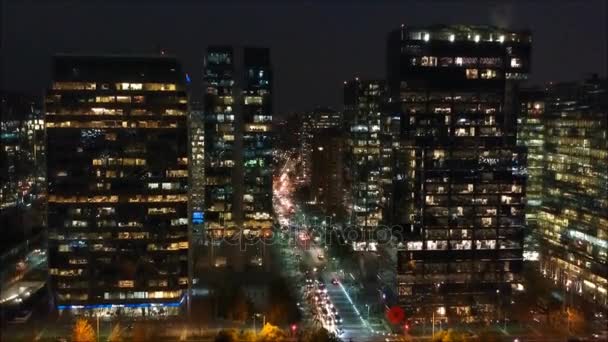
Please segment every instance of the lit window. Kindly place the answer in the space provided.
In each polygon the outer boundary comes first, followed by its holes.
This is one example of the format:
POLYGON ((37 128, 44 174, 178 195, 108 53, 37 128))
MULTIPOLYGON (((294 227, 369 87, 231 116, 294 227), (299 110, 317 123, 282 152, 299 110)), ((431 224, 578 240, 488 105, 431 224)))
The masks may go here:
POLYGON ((423 56, 421 59, 421 65, 424 66, 437 66, 437 57, 429 56, 423 56))
POLYGON ((447 241, 433 240, 429 240, 431 241, 427 241, 427 250, 443 250, 447 249, 448 243, 447 241))
POLYGON ((261 105, 263 102, 263 98, 260 96, 245 96, 244 100, 244 104, 247 105, 252 104, 261 105))
POLYGON ((143 84, 139 83, 117 83, 116 85, 116 89, 119 90, 142 90, 143 88, 143 84))
POLYGON ((511 68, 521 68, 522 66, 522 60, 519 58, 511 58, 510 63, 511 68))
POLYGON ((486 69, 481 72, 481 78, 484 79, 493 79, 497 77, 497 73, 496 70, 490 69, 486 69))
POLYGON ((423 246, 423 242, 421 241, 413 241, 411 242, 407 242, 407 250, 422 250, 423 246))
POLYGON ((95 98, 95 102, 102 103, 110 103, 115 102, 115 100, 114 96, 98 96, 95 98))
POLYGON ((71 247, 70 246, 66 244, 63 244, 58 246, 58 251, 61 252, 69 252, 71 251, 71 247))
POLYGON ((466 69, 466 78, 469 79, 477 79, 478 77, 478 70, 476 69, 466 69))
POLYGON ((118 283, 118 287, 125 288, 130 288, 134 287, 134 281, 132 280, 120 280, 118 283))

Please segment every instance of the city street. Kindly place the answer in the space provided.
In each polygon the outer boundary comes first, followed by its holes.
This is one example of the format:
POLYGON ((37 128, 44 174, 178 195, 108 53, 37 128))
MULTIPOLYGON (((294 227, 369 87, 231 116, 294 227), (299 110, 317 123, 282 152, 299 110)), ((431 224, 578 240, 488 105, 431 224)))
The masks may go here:
MULTIPOLYGON (((338 263, 334 260, 328 261, 327 251, 308 234, 307 230, 294 219, 295 215, 295 208, 299 208, 294 203, 293 195, 295 186, 293 176, 296 165, 294 158, 287 158, 275 185, 275 208, 279 221, 283 227, 290 227, 286 229, 288 242, 285 248, 290 250, 284 254, 298 264, 295 268, 303 272, 307 284, 311 284, 311 291, 316 292, 321 285, 326 292, 326 296, 317 293, 319 302, 324 301, 316 307, 314 302, 306 309, 311 311, 311 315, 305 315, 320 324, 346 341, 381 341, 397 339, 397 337, 391 335, 382 327, 373 327, 368 323, 369 311, 361 312, 349 294, 347 288, 338 280, 344 276, 344 271, 341 276, 335 267, 338 263), (335 309, 333 315, 331 304, 335 309)), ((306 303, 309 291, 301 291, 302 299, 301 303, 306 303)))
POLYGON ((0 295, 0 304, 7 304, 11 302, 19 303, 44 286, 45 282, 37 277, 33 277, 36 279, 31 279, 28 275, 37 271, 43 271, 46 267, 46 251, 35 249, 30 252, 23 258, 11 264, 3 265, 2 271, 2 281, 0 295))

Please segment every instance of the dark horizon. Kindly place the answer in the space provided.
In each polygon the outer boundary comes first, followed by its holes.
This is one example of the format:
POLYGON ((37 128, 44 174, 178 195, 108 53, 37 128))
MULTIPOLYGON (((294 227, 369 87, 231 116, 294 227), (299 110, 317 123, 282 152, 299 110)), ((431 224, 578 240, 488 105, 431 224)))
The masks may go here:
POLYGON ((130 0, 119 3, 95 1, 84 4, 67 0, 59 0, 50 4, 40 1, 23 2, 11 0, 3 0, 2 55, 0 88, 40 96, 49 85, 52 55, 56 53, 101 54, 130 54, 155 53, 162 49, 177 57, 192 78, 194 98, 200 97, 203 53, 208 45, 265 46, 270 48, 276 83, 276 114, 280 117, 289 112, 300 112, 316 106, 329 106, 341 110, 343 81, 356 77, 384 80, 387 33, 403 24, 415 26, 441 24, 491 25, 513 29, 530 29, 533 36, 532 69, 528 86, 540 85, 550 81, 574 81, 583 79, 593 74, 606 75, 607 9, 605 1, 593 0, 582 3, 569 1, 493 2, 470 1, 463 5, 453 1, 427 3, 420 1, 399 2, 386 0, 376 4, 353 3, 335 0, 329 2, 311 1, 288 4, 267 0, 255 5, 237 0, 220 3, 213 1, 201 3, 185 0, 171 2, 130 0))

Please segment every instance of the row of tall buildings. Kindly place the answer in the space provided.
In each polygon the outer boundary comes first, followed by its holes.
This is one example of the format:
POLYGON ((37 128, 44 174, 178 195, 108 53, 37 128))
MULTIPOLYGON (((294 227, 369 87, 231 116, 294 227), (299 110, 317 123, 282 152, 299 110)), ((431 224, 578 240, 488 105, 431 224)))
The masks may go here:
MULTIPOLYGON (((531 34, 526 31, 510 31, 493 27, 467 26, 402 27, 388 34, 386 80, 350 80, 344 84, 344 109, 338 134, 323 129, 313 140, 304 134, 305 141, 335 140, 333 154, 319 154, 310 143, 302 144, 303 160, 308 159, 312 194, 327 191, 321 202, 325 216, 342 211, 345 225, 360 232, 352 243, 354 250, 376 250, 379 246, 378 232, 389 230, 399 239, 396 292, 409 317, 427 319, 434 314, 441 319, 472 320, 500 315, 509 303, 508 294, 521 283, 525 244, 527 256, 540 257, 540 272, 596 304, 607 306, 606 260, 608 179, 607 136, 608 97, 606 82, 595 79, 581 83, 554 84, 542 89, 521 89, 530 71, 531 34), (331 187, 337 176, 344 192, 331 187)), ((318 120, 311 116, 304 127, 313 127, 318 120)))
MULTIPOLYGON (((49 281, 56 307, 61 310, 101 310, 112 314, 153 315, 177 314, 201 268, 231 266, 238 269, 240 254, 227 256, 221 238, 262 237, 272 226, 272 156, 271 133, 272 111, 272 74, 269 49, 248 47, 242 50, 242 64, 236 64, 233 47, 208 47, 202 78, 204 85, 203 104, 189 100, 189 75, 185 75, 176 59, 163 56, 56 56, 53 62, 53 82, 45 97, 47 158, 49 281), (208 256, 198 250, 215 245, 220 246, 208 256)), ((256 255, 256 260, 263 260, 264 255, 256 255)))
MULTIPOLYGON (((322 208, 324 214, 357 230, 351 247, 359 252, 379 249, 378 231, 388 231, 398 239, 396 292, 409 317, 429 318, 433 315, 467 321, 498 314, 508 303, 508 295, 521 281, 524 251, 539 255, 541 272, 574 293, 600 305, 607 306, 608 164, 608 87, 605 80, 593 79, 582 83, 556 84, 537 90, 520 89, 530 70, 531 33, 478 26, 402 27, 388 34, 386 80, 351 80, 344 83, 344 112, 321 107, 306 115, 301 135, 302 179, 310 184, 310 202, 322 208)), ((34 123, 35 136, 45 136, 46 144, 34 144, 34 154, 46 154, 45 185, 48 204, 49 283, 57 309, 89 309, 126 314, 162 315, 177 313, 194 281, 204 280, 206 269, 261 270, 269 264, 265 244, 242 243, 264 239, 273 227, 272 186, 273 156, 273 72, 268 48, 208 47, 202 72, 202 102, 194 101, 189 88, 190 76, 184 74, 176 59, 164 56, 57 56, 53 63, 53 80, 44 100, 44 132, 34 123)), ((3 128, 2 140, 13 137, 3 128)))

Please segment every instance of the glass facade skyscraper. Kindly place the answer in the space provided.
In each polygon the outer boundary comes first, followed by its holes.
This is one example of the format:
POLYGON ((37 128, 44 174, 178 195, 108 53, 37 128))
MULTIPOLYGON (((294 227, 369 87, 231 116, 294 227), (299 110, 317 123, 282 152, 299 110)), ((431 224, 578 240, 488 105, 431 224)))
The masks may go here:
POLYGON ((400 300, 410 317, 427 320, 434 314, 437 320, 464 321, 493 319, 504 304, 513 284, 518 282, 522 263, 525 181, 525 149, 516 146, 516 121, 514 111, 516 80, 526 77, 529 66, 530 35, 526 32, 512 32, 490 27, 460 26, 440 26, 413 28, 403 26, 389 34, 388 49, 388 81, 392 111, 401 113, 401 144, 397 158, 402 169, 396 171, 401 192, 395 205, 400 215, 394 222, 401 224, 402 243, 398 252, 397 288, 400 300))
POLYGON ((259 255, 252 256, 236 244, 223 244, 221 239, 228 238, 243 241, 242 237, 261 237, 264 230, 272 229, 274 218, 272 203, 273 139, 271 134, 272 126, 272 74, 269 49, 263 48, 246 48, 236 50, 228 46, 212 46, 207 49, 205 61, 204 75, 205 161, 205 233, 214 239, 210 246, 211 264, 215 267, 228 267, 243 270, 245 258, 260 267, 259 255), (214 246, 222 247, 214 250, 214 246))
POLYGON ((204 82, 204 109, 205 173, 206 177, 204 207, 205 227, 206 234, 218 238, 235 235, 237 229, 236 216, 239 214, 234 212, 235 181, 234 180, 236 124, 235 119, 235 104, 234 53, 231 47, 214 46, 207 49, 203 78, 204 82))
POLYGON ((349 205, 350 219, 351 226, 356 228, 359 233, 359 241, 353 241, 354 250, 376 250, 376 231, 383 219, 382 186, 382 148, 383 106, 386 99, 386 86, 384 81, 372 80, 362 80, 356 79, 344 83, 344 100, 345 108, 344 117, 348 119, 349 131, 348 135, 349 149, 347 153, 348 165, 350 172, 350 181, 352 189, 352 204, 349 205))
POLYGON ((607 289, 608 231, 608 84, 607 80, 591 79, 584 82, 549 85, 547 92, 544 122, 545 129, 542 204, 538 212, 538 232, 541 238, 541 272, 571 294, 584 297, 587 301, 606 307, 608 303, 607 289))
POLYGON ((188 267, 188 162, 187 101, 181 68, 175 59, 167 57, 80 56, 62 55, 53 60, 53 83, 46 96, 49 279, 55 303, 59 310, 104 310, 126 315, 165 315, 177 313, 189 282, 188 267))
POLYGON ((527 149, 527 160, 526 164, 527 172, 526 197, 525 220, 526 218, 526 241, 524 247, 524 256, 526 260, 538 260, 539 247, 538 242, 537 217, 542 201, 543 177, 543 172, 545 153, 545 91, 537 89, 523 89, 519 95, 519 110, 517 132, 517 144, 527 149))
POLYGON ((331 129, 337 134, 342 135, 343 122, 341 113, 330 108, 318 107, 312 111, 304 113, 302 116, 301 133, 300 131, 301 162, 302 176, 303 182, 308 183, 311 181, 311 167, 312 162, 311 157, 314 152, 312 149, 312 145, 316 135, 321 134, 324 130, 331 129))
POLYGON ((273 162, 272 147, 272 115, 273 111, 272 92, 272 73, 270 61, 270 51, 266 48, 245 48, 243 57, 244 61, 244 68, 243 93, 241 101, 243 132, 242 140, 243 172, 244 187, 242 195, 243 211, 243 227, 244 233, 259 236, 266 230, 272 229, 274 217, 272 202, 273 162))

